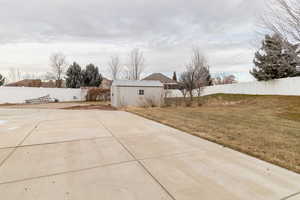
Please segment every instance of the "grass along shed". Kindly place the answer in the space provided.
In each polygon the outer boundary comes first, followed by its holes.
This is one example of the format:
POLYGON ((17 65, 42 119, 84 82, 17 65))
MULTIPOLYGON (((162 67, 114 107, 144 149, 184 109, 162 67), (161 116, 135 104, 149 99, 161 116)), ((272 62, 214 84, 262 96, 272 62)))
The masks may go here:
POLYGON ((111 89, 111 102, 112 106, 116 107, 131 106, 149 106, 154 105, 159 106, 162 104, 163 100, 164 87, 163 84, 159 81, 113 81, 111 89))

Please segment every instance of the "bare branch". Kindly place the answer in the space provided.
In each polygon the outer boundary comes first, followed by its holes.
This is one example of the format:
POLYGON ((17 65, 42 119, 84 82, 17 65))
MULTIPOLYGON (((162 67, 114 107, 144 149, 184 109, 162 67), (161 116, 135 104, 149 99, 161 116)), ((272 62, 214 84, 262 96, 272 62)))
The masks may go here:
POLYGON ((210 77, 209 66, 207 60, 203 54, 201 52, 200 48, 193 48, 192 55, 190 62, 190 63, 186 65, 186 71, 182 73, 180 77, 180 81, 182 86, 182 90, 181 91, 185 92, 185 90, 189 93, 190 99, 192 102, 194 96, 193 91, 196 89, 199 98, 203 87, 209 85, 211 80, 210 81, 210 77))
POLYGON ((65 71, 65 69, 67 65, 67 63, 65 55, 61 53, 55 53, 50 56, 50 65, 52 69, 53 75, 55 76, 56 80, 56 86, 60 88, 61 86, 62 88, 62 77, 65 71))
POLYGON ((141 75, 145 69, 145 59, 142 52, 138 49, 133 49, 130 54, 130 67, 129 71, 130 75, 130 79, 135 80, 139 80, 141 75))
POLYGON ((108 64, 109 66, 110 71, 112 79, 115 80, 117 80, 119 77, 120 73, 122 69, 120 61, 119 56, 112 56, 111 59, 108 64))

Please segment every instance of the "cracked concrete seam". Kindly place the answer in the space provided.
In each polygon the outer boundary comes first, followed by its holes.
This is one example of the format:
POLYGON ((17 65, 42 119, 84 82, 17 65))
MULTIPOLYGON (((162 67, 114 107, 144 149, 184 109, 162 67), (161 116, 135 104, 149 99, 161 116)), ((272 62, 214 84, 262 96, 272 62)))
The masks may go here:
POLYGON ((279 200, 288 200, 293 197, 299 196, 300 198, 300 191, 298 192, 297 192, 288 196, 285 197, 279 200))
POLYGON ((21 145, 23 144, 21 143, 25 143, 24 142, 34 131, 39 126, 43 120, 39 121, 38 121, 30 131, 25 136, 15 147, 12 147, 13 149, 5 158, 1 163, 0 161, 0 167, 2 167, 2 166, 14 153, 19 147, 21 145))

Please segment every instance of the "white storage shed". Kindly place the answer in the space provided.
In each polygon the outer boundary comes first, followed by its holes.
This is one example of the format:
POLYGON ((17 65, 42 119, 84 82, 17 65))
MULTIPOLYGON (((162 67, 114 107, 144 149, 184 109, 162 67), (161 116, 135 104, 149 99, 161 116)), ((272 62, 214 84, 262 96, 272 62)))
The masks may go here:
POLYGON ((112 106, 116 107, 133 106, 141 106, 154 105, 159 106, 163 103, 164 88, 163 84, 159 81, 129 81, 125 80, 123 81, 113 81, 111 89, 111 102, 112 106))

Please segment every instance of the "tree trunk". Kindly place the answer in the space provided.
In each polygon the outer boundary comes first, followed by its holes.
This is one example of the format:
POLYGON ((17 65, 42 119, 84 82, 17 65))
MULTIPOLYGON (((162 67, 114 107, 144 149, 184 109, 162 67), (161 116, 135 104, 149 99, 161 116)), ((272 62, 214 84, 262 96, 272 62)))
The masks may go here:
POLYGON ((193 99, 193 90, 191 90, 189 91, 190 95, 190 100, 192 103, 193 99))
POLYGON ((199 88, 198 93, 198 106, 201 106, 201 100, 200 102, 201 92, 199 88))

